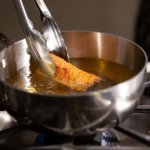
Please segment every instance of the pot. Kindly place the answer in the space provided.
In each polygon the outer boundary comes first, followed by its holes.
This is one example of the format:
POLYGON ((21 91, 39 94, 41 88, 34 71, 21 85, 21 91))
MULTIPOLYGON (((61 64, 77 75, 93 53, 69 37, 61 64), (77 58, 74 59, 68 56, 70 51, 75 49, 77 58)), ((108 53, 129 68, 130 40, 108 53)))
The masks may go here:
POLYGON ((27 44, 25 39, 17 42, 4 49, 1 50, 0 55, 0 77, 1 97, 3 105, 8 112, 15 117, 18 121, 22 118, 27 118, 33 122, 54 131, 65 134, 75 134, 79 132, 95 129, 97 127, 103 129, 116 126, 117 124, 122 122, 128 115, 132 113, 140 101, 140 97, 145 86, 146 71, 147 57, 142 48, 135 43, 124 38, 109 34, 96 32, 76 31, 71 31, 67 32, 63 32, 63 36, 67 45, 69 57, 77 58, 80 57, 90 57, 99 58, 123 65, 135 72, 135 75, 129 79, 117 84, 104 89, 88 92, 79 93, 68 95, 57 95, 49 94, 31 93, 15 87, 15 86, 7 83, 6 78, 12 75, 10 73, 15 73, 21 68, 30 66, 30 56, 27 52, 27 44))

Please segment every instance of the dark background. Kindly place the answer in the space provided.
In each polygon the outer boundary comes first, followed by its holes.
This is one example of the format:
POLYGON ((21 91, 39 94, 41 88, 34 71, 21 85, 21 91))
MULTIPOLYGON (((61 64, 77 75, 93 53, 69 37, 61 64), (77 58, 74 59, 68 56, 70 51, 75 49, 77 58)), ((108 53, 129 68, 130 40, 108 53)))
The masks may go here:
MULTIPOLYGON (((135 23, 137 16, 139 5, 141 0, 45 0, 46 3, 61 30, 88 30, 93 31, 106 32, 122 36, 134 40, 135 23)), ((12 39, 16 41, 25 37, 21 29, 16 15, 16 11, 13 4, 13 0, 0 0, 0 31, 5 33, 11 37, 12 39)), ((32 0, 23 0, 25 4, 31 19, 34 23, 37 29, 40 29, 39 22, 39 15, 32 0)))

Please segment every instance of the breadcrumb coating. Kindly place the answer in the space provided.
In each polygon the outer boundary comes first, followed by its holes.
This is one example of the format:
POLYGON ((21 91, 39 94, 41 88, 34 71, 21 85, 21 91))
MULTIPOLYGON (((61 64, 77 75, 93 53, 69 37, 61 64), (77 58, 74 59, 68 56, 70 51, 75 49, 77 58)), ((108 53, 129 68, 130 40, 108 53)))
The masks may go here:
POLYGON ((82 70, 78 68, 70 63, 59 57, 51 53, 50 54, 51 58, 52 58, 54 63, 56 67, 56 71, 54 76, 53 79, 58 82, 76 91, 81 92, 85 91, 90 87, 98 83, 102 80, 101 78, 95 75, 82 70))

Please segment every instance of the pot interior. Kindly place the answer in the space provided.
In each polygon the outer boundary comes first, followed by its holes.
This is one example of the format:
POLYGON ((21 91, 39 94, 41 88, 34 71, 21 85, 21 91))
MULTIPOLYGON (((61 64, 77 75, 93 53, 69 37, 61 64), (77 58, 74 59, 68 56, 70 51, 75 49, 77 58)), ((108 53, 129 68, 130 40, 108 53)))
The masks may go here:
MULTIPOLYGON (((93 88, 88 90, 97 90, 106 88, 116 84, 120 83, 129 79, 135 75, 145 66, 146 62, 146 56, 139 46, 132 42, 126 39, 116 36, 104 33, 92 32, 63 32, 64 39, 68 48, 68 53, 70 58, 70 62, 84 70, 102 77, 104 80, 100 84, 93 88)), ((40 76, 35 70, 38 68, 38 64, 34 63, 27 52, 27 46, 25 40, 22 40, 9 47, 6 51, 6 49, 0 53, 1 59, 1 67, 2 65, 1 74, 1 79, 14 86, 21 89, 31 92, 45 93, 52 94, 66 94, 75 92, 61 85, 54 82, 49 82, 50 79, 45 77, 44 74, 40 76), (48 86, 51 84, 53 86, 48 86)))

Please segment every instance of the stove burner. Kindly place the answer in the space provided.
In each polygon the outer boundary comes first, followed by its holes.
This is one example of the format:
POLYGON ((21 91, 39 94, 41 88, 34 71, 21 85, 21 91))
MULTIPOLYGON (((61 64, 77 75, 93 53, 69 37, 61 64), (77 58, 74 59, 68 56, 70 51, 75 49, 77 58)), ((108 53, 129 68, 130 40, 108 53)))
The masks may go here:
POLYGON ((100 142, 101 146, 115 146, 119 145, 119 142, 116 134, 114 130, 112 129, 108 129, 110 130, 107 130, 101 133, 102 132, 98 132, 96 136, 95 135, 95 140, 98 142, 100 142))
POLYGON ((39 149, 66 150, 95 150, 113 149, 113 146, 117 150, 117 149, 130 150, 128 149, 135 150, 146 150, 150 149, 146 146, 150 146, 150 122, 148 121, 150 116, 150 98, 143 96, 143 99, 140 104, 132 115, 124 122, 115 128, 113 129, 106 130, 102 132, 101 130, 97 129, 95 134, 90 134, 87 136, 64 136, 44 128, 36 124, 30 123, 32 124, 18 125, 15 119, 11 117, 8 113, 4 111, 0 111, 0 149, 9 148, 10 145, 10 149, 16 148, 20 149, 25 148, 23 149, 35 150, 39 149))

